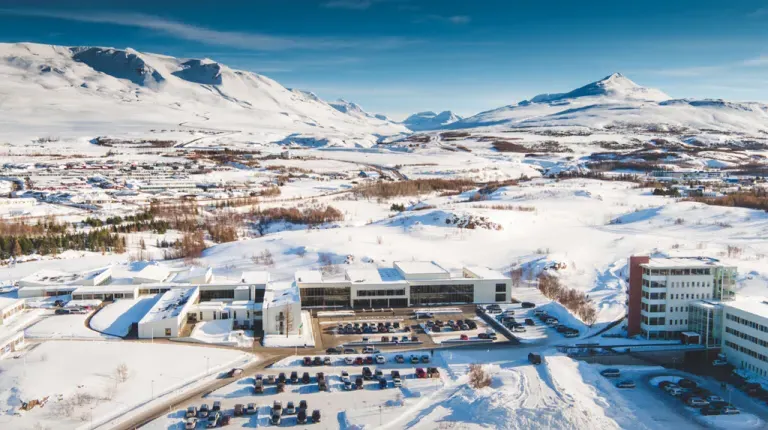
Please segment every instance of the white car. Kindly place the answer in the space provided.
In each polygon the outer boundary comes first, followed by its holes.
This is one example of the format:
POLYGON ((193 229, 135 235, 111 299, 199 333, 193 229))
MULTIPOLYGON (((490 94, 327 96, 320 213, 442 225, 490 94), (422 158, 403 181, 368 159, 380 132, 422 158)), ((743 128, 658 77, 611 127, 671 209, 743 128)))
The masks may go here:
POLYGON ((354 364, 354 359, 355 358, 347 356, 349 357, 345 357, 344 360, 347 365, 351 365, 354 364))
POLYGON ((724 400, 722 397, 715 395, 711 395, 706 397, 706 400, 711 403, 716 402, 724 402, 724 400))
POLYGON ((342 371, 341 375, 340 379, 341 377, 342 382, 349 382, 350 380, 349 373, 346 371, 342 371))
POLYGON ((526 328, 523 326, 514 326, 513 329, 514 332, 526 332, 526 328))
POLYGON ((686 403, 690 406, 695 407, 704 407, 709 405, 711 403, 706 400, 698 397, 692 397, 688 399, 686 403))
POLYGON ((379 364, 385 364, 386 362, 386 358, 382 355, 377 355, 375 358, 376 363, 379 364))
POLYGON ((717 359, 712 362, 712 366, 724 366, 728 364, 728 362, 724 360, 718 359, 717 359))

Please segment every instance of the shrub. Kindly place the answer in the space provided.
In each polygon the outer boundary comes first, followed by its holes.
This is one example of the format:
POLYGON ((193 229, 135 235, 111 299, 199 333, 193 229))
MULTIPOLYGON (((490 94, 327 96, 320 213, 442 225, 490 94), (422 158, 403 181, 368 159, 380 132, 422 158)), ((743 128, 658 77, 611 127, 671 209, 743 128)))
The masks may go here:
POLYGON ((394 182, 379 182, 360 186, 353 189, 353 194, 359 197, 370 198, 380 198, 385 199, 406 196, 414 196, 443 191, 462 192, 474 187, 475 183, 468 179, 419 179, 394 182))
POLYGON ((480 389, 491 386, 492 379, 481 364, 474 363, 469 365, 469 380, 468 382, 469 386, 475 389, 480 389))

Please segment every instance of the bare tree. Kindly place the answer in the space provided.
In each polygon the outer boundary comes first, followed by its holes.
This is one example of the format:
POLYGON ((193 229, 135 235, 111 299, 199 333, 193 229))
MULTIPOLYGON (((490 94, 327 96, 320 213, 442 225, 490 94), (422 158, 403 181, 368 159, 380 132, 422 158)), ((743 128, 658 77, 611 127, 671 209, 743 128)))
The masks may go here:
POLYGON ((294 327, 294 317, 291 306, 288 306, 281 314, 283 317, 283 323, 285 332, 287 338, 294 327))
POLYGON ((491 377, 485 370, 482 365, 475 363, 469 365, 469 386, 475 389, 479 389, 487 387, 491 385, 491 377))
POLYGON ((120 363, 115 370, 116 376, 118 382, 122 383, 128 380, 130 374, 128 366, 124 363, 120 363))

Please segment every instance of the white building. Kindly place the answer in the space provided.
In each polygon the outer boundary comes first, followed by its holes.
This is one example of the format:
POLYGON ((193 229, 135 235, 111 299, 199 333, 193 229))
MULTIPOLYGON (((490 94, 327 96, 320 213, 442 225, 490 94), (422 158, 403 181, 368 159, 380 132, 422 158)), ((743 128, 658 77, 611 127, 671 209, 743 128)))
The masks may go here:
POLYGON ((640 332, 647 339, 679 339, 682 332, 688 331, 690 303, 699 300, 717 300, 733 298, 733 286, 735 282, 736 268, 721 265, 717 260, 702 258, 650 258, 648 263, 640 264, 642 271, 642 297, 640 301, 640 332))
POLYGON ((163 338, 178 337, 180 330, 187 321, 189 311, 196 303, 199 298, 199 288, 196 287, 192 288, 175 288, 165 292, 147 313, 142 318, 138 324, 138 338, 149 339, 158 337, 163 338))
POLYGON ((189 309, 188 313, 190 321, 200 322, 227 319, 232 319, 235 325, 250 329, 256 324, 262 322, 262 303, 256 303, 252 301, 242 300, 229 301, 231 302, 217 301, 212 301, 200 302, 189 309))
POLYGON ((171 274, 170 270, 162 266, 154 264, 151 264, 146 266, 133 276, 133 284, 145 284, 160 283, 164 282, 170 278, 171 274))
POLYGON ((723 318, 724 327, 722 353, 724 353, 728 362, 738 368, 746 370, 764 378, 768 377, 768 298, 746 298, 724 303, 723 318))
POLYGON ((265 293, 262 310, 263 314, 262 317, 264 336, 275 335, 299 335, 308 328, 303 327, 301 311, 301 299, 298 286, 293 282, 277 282, 269 285, 265 293))
POLYGON ((106 285, 84 286, 79 287, 71 292, 72 300, 99 300, 134 299, 139 297, 139 287, 135 285, 121 285, 106 285))
POLYGON ((173 278, 172 282, 177 283, 206 284, 213 282, 213 273, 211 267, 204 268, 200 267, 193 267, 189 269, 178 273, 173 278))
POLYGON ((16 315, 23 311, 24 307, 25 299, 17 299, 2 297, 0 297, 0 325, 2 325, 16 315))
POLYGON ((345 307, 368 308, 422 306, 446 304, 456 304, 509 302, 511 293, 511 280, 500 273, 486 268, 474 267, 464 268, 461 273, 452 273, 434 262, 415 262, 395 262, 393 268, 349 269, 343 274, 325 274, 320 271, 298 271, 295 275, 295 280, 300 289, 302 304, 306 307, 345 307))

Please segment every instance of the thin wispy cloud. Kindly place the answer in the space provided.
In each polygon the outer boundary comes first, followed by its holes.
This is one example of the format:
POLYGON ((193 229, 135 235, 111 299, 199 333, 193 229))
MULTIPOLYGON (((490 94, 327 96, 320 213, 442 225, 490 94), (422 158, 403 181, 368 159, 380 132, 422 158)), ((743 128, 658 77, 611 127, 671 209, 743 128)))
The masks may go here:
POLYGON ((323 4, 323 7, 330 8, 340 9, 359 10, 364 10, 368 9, 377 4, 397 1, 399 0, 331 0, 323 4))
POLYGON ((235 31, 221 31, 146 14, 136 13, 116 13, 108 12, 74 13, 62 11, 18 10, 0 9, 0 14, 65 20, 81 22, 100 23, 147 29, 180 39, 202 43, 209 45, 215 45, 247 50, 277 51, 286 50, 326 50, 355 48, 378 49, 393 49, 415 42, 412 40, 400 37, 360 38, 316 37, 289 36, 235 31))
POLYGON ((716 65, 700 66, 677 68, 660 69, 650 71, 650 73, 663 76, 674 77, 700 77, 717 75, 728 71, 746 68, 754 68, 768 66, 768 54, 755 57, 740 61, 732 62, 716 65))
POLYGON ((434 22, 439 22, 459 25, 471 23, 471 17, 464 15, 454 15, 448 16, 432 14, 422 17, 418 18, 414 20, 415 23, 434 22))
POLYGON ((748 16, 753 18, 766 17, 768 16, 768 7, 763 7, 765 8, 760 8, 748 14, 748 16))

